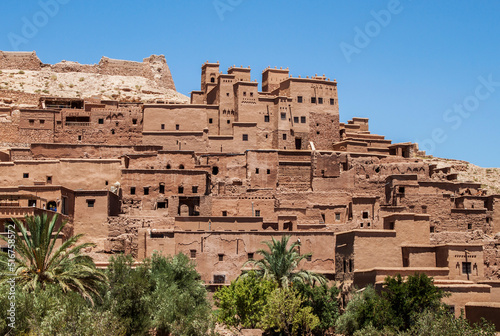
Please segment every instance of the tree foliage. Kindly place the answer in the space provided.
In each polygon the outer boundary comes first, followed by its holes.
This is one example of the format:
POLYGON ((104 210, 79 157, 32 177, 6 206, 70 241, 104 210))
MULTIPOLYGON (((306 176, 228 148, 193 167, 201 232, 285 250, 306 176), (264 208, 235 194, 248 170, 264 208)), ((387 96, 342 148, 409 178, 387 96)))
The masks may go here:
MULTIPOLYGON (((109 311, 102 310, 92 305, 78 294, 73 292, 64 293, 57 285, 47 284, 44 289, 40 288, 29 292, 23 291, 21 287, 16 288, 15 300, 16 304, 15 323, 15 328, 10 328, 6 313, 7 309, 0 309, 0 335, 38 335, 42 336, 63 335, 91 336, 96 335, 106 336, 125 335, 125 331, 120 320, 109 311)), ((7 307, 10 303, 6 295, 0 295, 0 307, 7 307)), ((0 293, 7 291, 6 284, 2 284, 0 288, 0 293)))
POLYGON ((389 303, 378 295, 373 288, 369 286, 364 289, 364 291, 356 293, 348 303, 344 314, 339 317, 336 322, 336 331, 348 335, 352 335, 356 331, 365 328, 371 324, 371 326, 381 330, 386 326, 392 326, 392 319, 394 318, 391 312, 389 303))
POLYGON ((241 277, 231 283, 230 287, 223 287, 214 294, 215 305, 220 309, 217 312, 217 320, 227 326, 237 328, 256 328, 263 316, 263 309, 269 296, 277 287, 276 282, 259 278, 253 270, 245 277, 241 277))
POLYGON ((441 299, 444 295, 444 292, 433 284, 433 280, 424 274, 416 274, 407 278, 404 282, 402 278, 399 274, 394 277, 386 277, 384 284, 384 289, 380 295, 390 303, 390 314, 393 315, 393 326, 402 330, 407 330, 410 326, 415 315, 421 313, 427 309, 434 311, 438 309, 441 305, 441 299))
POLYGON ((444 307, 437 310, 426 310, 416 316, 416 320, 408 331, 400 335, 405 336, 492 336, 496 335, 494 325, 483 320, 482 323, 472 325, 462 316, 456 318, 444 307))
POLYGON ((154 254, 151 263, 151 286, 153 289, 150 296, 150 304, 152 308, 152 325, 160 335, 204 335, 209 332, 211 325, 211 306, 207 299, 206 290, 202 282, 193 262, 183 254, 179 254, 173 257, 164 257, 158 254, 154 254))
MULTIPOLYGON (((26 216, 23 222, 17 219, 12 219, 15 225, 16 231, 15 237, 0 236, 4 240, 9 242, 9 238, 13 238, 15 249, 15 282, 26 290, 30 291, 35 290, 39 287, 43 288, 49 284, 54 284, 58 286, 64 291, 74 291, 93 302, 93 294, 97 295, 100 286, 106 282, 106 277, 104 273, 96 268, 94 263, 90 257, 82 254, 82 250, 95 244, 89 243, 77 244, 82 235, 77 235, 67 238, 60 246, 56 247, 57 239, 65 226, 65 221, 56 231, 57 213, 49 220, 45 213, 41 216, 26 216)), ((3 270, 8 268, 7 255, 3 252, 1 260, 3 270)), ((7 281, 11 276, 1 276, 1 281, 7 281)))
POLYGON ((415 335, 441 336, 456 335, 482 335, 487 336, 494 335, 494 327, 488 324, 472 326, 463 318, 455 319, 441 302, 446 293, 434 286, 432 279, 423 274, 415 274, 404 281, 400 275, 385 278, 382 294, 377 294, 373 288, 369 287, 362 292, 356 293, 347 305, 345 313, 338 318, 336 325, 336 331, 347 335, 370 335, 374 336, 391 335, 411 336, 415 335))
POLYGON ((150 282, 150 263, 147 259, 141 264, 134 267, 134 259, 129 255, 120 255, 110 258, 107 274, 109 279, 109 287, 105 289, 103 308, 111 312, 118 317, 125 328, 128 335, 142 335, 151 327, 150 308, 147 297, 151 291, 150 282))
POLYGON ((299 242, 294 242, 288 247, 290 236, 282 236, 281 240, 277 240, 272 237, 272 242, 264 242, 270 250, 261 249, 256 252, 264 258, 257 260, 248 260, 245 265, 250 264, 257 267, 256 272, 264 278, 272 280, 276 280, 279 286, 284 288, 289 286, 292 282, 305 282, 311 284, 319 283, 322 284, 326 282, 325 278, 319 274, 304 270, 296 270, 301 261, 312 255, 310 253, 301 255, 298 251, 299 242))
POLYGON ((317 335, 323 335, 325 331, 335 326, 335 323, 339 315, 339 308, 338 297, 339 291, 337 287, 333 286, 329 287, 325 284, 317 286, 312 286, 302 283, 294 283, 293 287, 303 296, 303 306, 307 306, 311 307, 313 313, 319 318, 320 322, 318 326, 312 331, 317 335))
POLYGON ((268 302, 264 308, 263 317, 259 325, 263 329, 283 333, 290 336, 298 335, 299 331, 304 335, 309 335, 320 323, 319 318, 312 313, 312 308, 308 306, 303 307, 303 300, 300 294, 295 290, 291 288, 278 288, 272 292, 268 298, 268 302))

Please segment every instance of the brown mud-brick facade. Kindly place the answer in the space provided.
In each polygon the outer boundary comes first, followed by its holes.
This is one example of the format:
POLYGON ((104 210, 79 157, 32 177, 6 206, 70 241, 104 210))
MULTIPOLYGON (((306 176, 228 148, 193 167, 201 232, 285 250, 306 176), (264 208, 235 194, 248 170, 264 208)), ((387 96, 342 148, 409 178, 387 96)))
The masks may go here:
POLYGON ((372 284, 379 287, 387 275, 425 273, 434 277, 436 284, 453 294, 446 301, 459 314, 479 305, 486 316, 496 309, 500 294, 499 270, 500 195, 489 195, 479 183, 458 181, 456 172, 450 167, 439 167, 418 157, 418 146, 412 143, 394 144, 383 136, 370 133, 367 118, 356 118, 340 124, 337 82, 323 76, 291 77, 287 69, 268 68, 262 72, 262 90, 251 78, 250 68, 232 67, 225 74, 219 71, 219 63, 206 63, 202 67, 201 90, 192 92, 190 104, 141 104, 87 98, 83 99, 44 97, 36 109, 0 109, 0 130, 2 136, 0 154, 0 214, 3 222, 23 214, 58 213, 71 221, 68 234, 85 233, 85 240, 98 244, 90 253, 103 266, 112 253, 130 253, 139 261, 157 252, 167 255, 183 252, 195 262, 205 284, 211 288, 227 285, 239 275, 245 262, 258 257, 257 250, 265 246, 261 243, 286 234, 300 244, 300 254, 312 253, 312 257, 302 262, 300 267, 318 272, 347 288, 372 284))

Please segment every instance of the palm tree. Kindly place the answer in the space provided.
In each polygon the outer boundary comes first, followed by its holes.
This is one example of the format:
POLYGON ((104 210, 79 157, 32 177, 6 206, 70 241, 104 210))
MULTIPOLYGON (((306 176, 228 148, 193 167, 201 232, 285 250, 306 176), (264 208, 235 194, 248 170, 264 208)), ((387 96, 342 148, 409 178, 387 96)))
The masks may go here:
POLYGON ((288 287, 291 282, 301 282, 308 283, 313 285, 317 282, 321 284, 327 283, 323 275, 304 270, 295 271, 300 261, 311 256, 311 253, 300 255, 296 248, 301 245, 298 241, 293 243, 287 248, 290 236, 282 236, 281 241, 276 240, 272 236, 272 242, 263 242, 269 249, 269 251, 261 249, 256 252, 264 258, 257 260, 249 260, 243 265, 251 264, 257 267, 257 273, 263 277, 269 279, 277 280, 279 286, 284 288, 288 287))
MULTIPOLYGON (((57 213, 49 221, 45 213, 41 216, 25 216, 24 223, 17 219, 12 219, 16 227, 17 235, 15 239, 15 267, 14 278, 16 283, 22 286, 23 290, 30 291, 40 288, 44 288, 49 284, 57 285, 65 292, 69 290, 77 292, 93 303, 91 293, 98 295, 98 288, 108 280, 103 271, 97 270, 91 257, 81 254, 84 248, 96 246, 92 243, 76 244, 83 234, 73 236, 64 241, 58 248, 55 247, 57 239, 67 222, 63 222, 56 231, 57 213)), ((1 274, 0 283, 4 282, 13 276, 8 274, 1 274)), ((4 253, 2 260, 3 268, 6 269, 6 254, 4 253)), ((0 236, 3 240, 7 241, 6 236, 0 236)))

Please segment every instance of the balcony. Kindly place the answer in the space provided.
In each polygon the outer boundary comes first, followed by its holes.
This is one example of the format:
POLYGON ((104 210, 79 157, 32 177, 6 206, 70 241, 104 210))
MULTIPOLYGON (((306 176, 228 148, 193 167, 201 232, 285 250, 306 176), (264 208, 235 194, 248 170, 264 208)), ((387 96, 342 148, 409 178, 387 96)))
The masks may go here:
POLYGON ((91 122, 82 122, 70 121, 66 121, 65 124, 65 126, 78 127, 90 127, 91 122))

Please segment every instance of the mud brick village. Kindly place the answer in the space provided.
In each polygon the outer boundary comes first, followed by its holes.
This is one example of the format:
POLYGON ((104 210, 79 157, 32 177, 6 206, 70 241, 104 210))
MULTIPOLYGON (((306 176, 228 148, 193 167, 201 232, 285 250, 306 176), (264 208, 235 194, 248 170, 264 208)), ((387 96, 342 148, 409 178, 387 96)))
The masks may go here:
POLYGON ((105 267, 111 254, 128 253, 139 261, 157 251, 169 256, 181 252, 194 260, 203 282, 211 290, 227 285, 239 275, 243 264, 262 247, 262 242, 287 234, 292 241, 300 241, 300 253, 313 253, 301 267, 321 274, 345 288, 381 285, 386 275, 424 273, 433 277, 436 285, 452 294, 443 301, 453 307, 457 317, 463 310, 469 319, 476 320, 481 316, 496 316, 500 326, 500 188, 486 182, 492 172, 462 161, 440 159, 428 156, 414 142, 396 143, 370 131, 368 119, 360 117, 341 122, 336 80, 324 74, 293 78, 286 67, 263 68, 261 84, 251 80, 249 67, 236 66, 221 70, 217 61, 201 64, 201 83, 187 97, 177 92, 165 57, 152 55, 141 62, 122 61, 103 57, 98 64, 86 65, 65 61, 53 65, 43 64, 34 52, 0 52, 0 231, 13 218, 53 212, 69 224, 60 239, 84 232, 84 241, 94 242, 98 246, 87 250, 99 267, 105 267))

